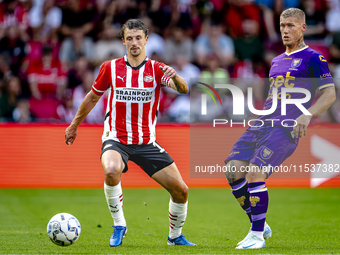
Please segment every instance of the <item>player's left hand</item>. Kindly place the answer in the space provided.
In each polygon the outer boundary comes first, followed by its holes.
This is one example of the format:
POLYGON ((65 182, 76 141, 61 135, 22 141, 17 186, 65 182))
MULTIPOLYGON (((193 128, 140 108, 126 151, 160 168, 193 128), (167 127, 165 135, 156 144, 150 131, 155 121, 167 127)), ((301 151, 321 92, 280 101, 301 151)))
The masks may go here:
POLYGON ((301 138, 305 136, 306 136, 307 131, 307 127, 309 124, 312 117, 312 116, 301 114, 296 120, 297 125, 293 128, 293 132, 294 136, 298 138, 301 137, 301 138))
POLYGON ((160 66, 159 67, 163 72, 166 77, 173 78, 176 76, 176 71, 171 67, 166 65, 162 66, 164 67, 160 66))

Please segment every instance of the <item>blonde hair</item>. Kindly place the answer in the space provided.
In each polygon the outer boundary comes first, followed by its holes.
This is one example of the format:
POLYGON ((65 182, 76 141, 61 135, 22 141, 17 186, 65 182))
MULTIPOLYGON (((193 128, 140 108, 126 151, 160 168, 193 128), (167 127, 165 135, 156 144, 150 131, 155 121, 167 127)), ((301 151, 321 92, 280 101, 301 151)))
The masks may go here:
POLYGON ((301 9, 295 8, 291 8, 287 9, 281 13, 280 18, 294 17, 303 23, 305 23, 305 13, 301 9))

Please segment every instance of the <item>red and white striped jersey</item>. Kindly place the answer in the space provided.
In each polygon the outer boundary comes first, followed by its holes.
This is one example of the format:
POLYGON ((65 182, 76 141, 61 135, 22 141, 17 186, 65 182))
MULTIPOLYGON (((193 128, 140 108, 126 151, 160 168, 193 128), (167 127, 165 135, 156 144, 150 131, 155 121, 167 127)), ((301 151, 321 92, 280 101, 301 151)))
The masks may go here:
POLYGON ((92 87, 92 91, 97 95, 101 95, 109 88, 109 94, 106 115, 104 123, 104 132, 101 141, 114 140, 123 144, 148 144, 155 141, 155 128, 160 98, 160 90, 161 86, 168 86, 170 82, 170 78, 164 76, 163 72, 159 67, 165 64, 146 58, 138 67, 131 67, 127 60, 126 55, 124 57, 105 62, 101 65, 99 74, 92 87))

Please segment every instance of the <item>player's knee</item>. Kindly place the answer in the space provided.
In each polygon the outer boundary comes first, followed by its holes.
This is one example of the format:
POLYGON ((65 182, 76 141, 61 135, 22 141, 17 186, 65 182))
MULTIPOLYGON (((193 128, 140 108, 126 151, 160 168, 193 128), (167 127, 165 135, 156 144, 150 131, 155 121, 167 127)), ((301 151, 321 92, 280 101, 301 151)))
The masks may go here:
POLYGON ((173 200, 173 202, 180 203, 185 203, 187 201, 189 189, 187 185, 184 182, 183 184, 177 187, 170 192, 173 200))
POLYGON ((105 177, 108 178, 115 179, 119 178, 123 170, 124 165, 122 163, 118 162, 109 161, 104 163, 103 166, 105 173, 105 177))
POLYGON ((265 182, 267 176, 266 175, 266 174, 260 171, 258 171, 250 170, 247 177, 249 183, 260 182, 265 182))

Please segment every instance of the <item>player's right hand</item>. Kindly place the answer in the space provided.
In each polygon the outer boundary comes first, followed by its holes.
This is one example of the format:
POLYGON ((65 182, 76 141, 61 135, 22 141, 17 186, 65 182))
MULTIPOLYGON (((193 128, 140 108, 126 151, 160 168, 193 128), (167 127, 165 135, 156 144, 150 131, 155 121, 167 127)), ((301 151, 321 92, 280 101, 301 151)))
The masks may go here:
POLYGON ((293 135, 298 138, 302 138, 302 137, 306 136, 307 131, 307 127, 309 124, 312 117, 313 116, 310 116, 302 114, 296 120, 296 124, 293 129, 293 135))
POLYGON ((73 128, 75 127, 71 125, 65 130, 65 141, 67 145, 72 145, 77 136, 77 128, 73 128))

